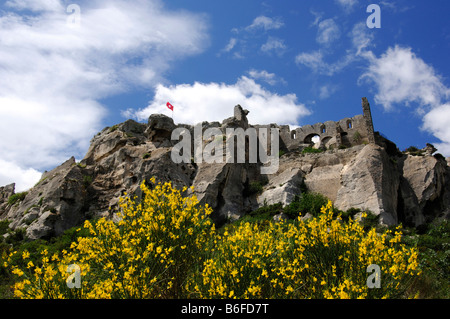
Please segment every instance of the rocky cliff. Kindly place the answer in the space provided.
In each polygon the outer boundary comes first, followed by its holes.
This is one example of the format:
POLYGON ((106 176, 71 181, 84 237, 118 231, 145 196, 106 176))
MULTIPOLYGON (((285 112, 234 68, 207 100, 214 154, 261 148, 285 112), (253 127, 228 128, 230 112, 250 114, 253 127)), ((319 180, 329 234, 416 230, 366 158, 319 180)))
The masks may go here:
MULTIPOLYGON (((285 206, 305 189, 323 194, 333 201, 339 209, 346 210, 352 207, 371 211, 380 216, 380 222, 387 225, 400 223, 415 226, 430 222, 437 218, 448 218, 450 214, 450 169, 446 160, 440 155, 432 155, 436 150, 430 145, 416 153, 400 152, 394 144, 375 133, 375 143, 364 143, 342 147, 329 147, 321 153, 303 153, 301 144, 297 149, 281 148, 278 171, 274 174, 264 176, 260 171, 261 163, 196 163, 193 158, 189 163, 175 163, 171 157, 172 148, 178 142, 170 139, 174 129, 182 127, 193 133, 194 127, 189 125, 175 125, 171 118, 157 113, 149 117, 148 124, 138 123, 132 120, 104 129, 95 136, 85 157, 78 164, 73 157, 49 172, 45 172, 39 182, 26 193, 15 194, 14 184, 0 188, 0 219, 9 219, 11 228, 26 228, 27 236, 32 239, 45 238, 61 234, 64 230, 80 224, 86 219, 101 217, 114 218, 119 198, 126 193, 140 195, 139 183, 154 176, 159 181, 170 181, 177 187, 194 186, 195 192, 202 203, 207 203, 214 209, 213 218, 218 223, 231 219, 236 219, 261 206, 280 202, 285 206)), ((214 127, 224 132, 228 127, 252 127, 245 118, 248 112, 237 106, 234 115, 222 122, 202 123, 202 129, 214 127)), ((204 141, 207 146, 217 137, 204 141)), ((280 128, 273 123, 271 127, 280 128)))

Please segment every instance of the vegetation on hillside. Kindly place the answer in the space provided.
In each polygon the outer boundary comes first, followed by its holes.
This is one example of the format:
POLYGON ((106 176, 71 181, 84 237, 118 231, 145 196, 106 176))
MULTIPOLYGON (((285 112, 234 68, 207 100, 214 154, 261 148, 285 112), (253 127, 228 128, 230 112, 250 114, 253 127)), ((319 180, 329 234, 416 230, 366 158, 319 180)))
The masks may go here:
POLYGON ((10 231, 6 222, 0 222, 0 298, 291 298, 449 298, 450 232, 449 224, 430 225, 420 231, 398 227, 391 229, 376 227, 376 218, 354 209, 344 212, 336 210, 330 201, 316 194, 302 193, 286 208, 280 204, 264 206, 241 220, 216 229, 210 218, 211 208, 199 205, 195 196, 186 198, 169 183, 157 184, 152 179, 152 189, 142 183, 143 200, 126 197, 120 203, 119 221, 115 223, 107 220, 86 221, 83 226, 69 230, 59 237, 48 240, 27 241, 23 230, 10 231), (381 288, 367 288, 367 268, 372 263, 381 267, 381 288), (67 287, 67 266, 77 264, 81 270, 81 289, 67 287), (283 212, 291 218, 287 221, 273 222, 273 216, 283 212), (309 212, 313 217, 301 220, 309 212), (359 212, 360 222, 354 217, 359 212))

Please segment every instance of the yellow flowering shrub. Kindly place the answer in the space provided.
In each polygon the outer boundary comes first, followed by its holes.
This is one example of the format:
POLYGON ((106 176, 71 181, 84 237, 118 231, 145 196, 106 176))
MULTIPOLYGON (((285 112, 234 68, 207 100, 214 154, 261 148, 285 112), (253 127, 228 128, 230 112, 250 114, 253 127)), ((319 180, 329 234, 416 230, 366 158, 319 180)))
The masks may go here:
POLYGON ((19 298, 393 298, 404 297, 408 282, 419 274, 417 248, 407 248, 401 242, 401 233, 399 229, 378 234, 374 228, 366 232, 360 223, 350 219, 348 223, 333 217, 332 202, 322 207, 318 217, 303 221, 299 218, 295 221, 250 223, 246 222, 232 224, 218 232, 209 218, 212 211, 207 205, 201 206, 195 196, 183 197, 182 192, 173 188, 170 183, 158 184, 152 179, 153 189, 141 183, 142 199, 126 197, 119 202, 118 222, 102 219, 95 222, 85 221, 84 228, 90 231, 90 236, 80 237, 72 243, 70 251, 64 251, 51 255, 44 249, 40 262, 32 261, 28 251, 11 253, 5 263, 17 278, 13 293, 19 298), (368 288, 367 283, 367 267, 373 264, 378 265, 381 271, 381 288, 368 288), (80 268, 81 288, 69 288, 66 281, 71 274, 67 273, 67 267, 74 264, 80 268), (21 268, 10 261, 15 254, 21 261, 21 268))
POLYGON ((190 282, 192 292, 203 298, 373 298, 389 298, 402 297, 407 281, 418 274, 417 249, 409 249, 400 244, 401 234, 398 230, 393 235, 390 231, 380 235, 373 229, 366 233, 358 222, 351 220, 345 224, 338 218, 333 218, 332 203, 328 202, 327 206, 322 207, 320 216, 307 221, 298 220, 294 223, 270 223, 266 225, 259 225, 244 223, 236 227, 232 233, 225 232, 210 258, 205 261, 202 273, 190 282), (381 288, 368 288, 367 279, 370 274, 365 271, 370 264, 377 264, 381 270, 381 288))
POLYGON ((89 229, 92 236, 78 238, 77 242, 72 243, 70 252, 63 251, 61 256, 54 256, 52 264, 45 254, 41 265, 32 265, 24 271, 13 266, 13 272, 21 279, 15 285, 15 296, 22 298, 178 298, 184 295, 184 286, 190 271, 195 269, 193 265, 202 265, 202 251, 210 241, 211 235, 215 232, 214 225, 208 217, 212 211, 208 206, 199 206, 196 196, 182 197, 181 192, 173 188, 170 183, 159 184, 150 189, 142 182, 141 187, 143 197, 141 201, 128 197, 120 201, 119 223, 102 218, 97 223, 85 222, 84 227, 89 229), (66 282, 68 277, 67 268, 69 264, 77 264, 81 269, 81 289, 68 289, 66 282))

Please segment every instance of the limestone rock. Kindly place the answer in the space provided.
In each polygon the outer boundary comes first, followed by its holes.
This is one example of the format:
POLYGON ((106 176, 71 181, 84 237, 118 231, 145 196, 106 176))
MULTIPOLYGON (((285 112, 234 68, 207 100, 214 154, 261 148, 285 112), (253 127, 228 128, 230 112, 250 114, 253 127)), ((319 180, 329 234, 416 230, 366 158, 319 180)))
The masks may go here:
POLYGON ((278 203, 282 203, 282 205, 286 205, 290 203, 294 198, 297 195, 301 192, 300 188, 303 181, 303 172, 299 169, 294 167, 290 167, 279 173, 274 175, 269 178, 269 182, 264 188, 263 192, 257 199, 258 204, 262 206, 265 204, 270 205, 278 203))
POLYGON ((245 203, 244 198, 244 187, 247 176, 246 164, 216 163, 209 164, 204 163, 199 166, 197 174, 193 182, 195 193, 201 203, 207 203, 213 208, 214 212, 212 218, 219 223, 228 220, 235 220, 243 215, 245 203))
POLYGON ((1 214, 1 212, 5 211, 7 206, 8 206, 8 201, 9 197, 15 194, 15 184, 13 183, 0 188, 0 218, 2 217, 1 214))
POLYGON ((442 197, 444 193, 445 183, 446 164, 443 160, 439 160, 432 156, 408 156, 404 162, 403 167, 403 176, 414 194, 415 195, 413 201, 417 202, 417 207, 421 214, 426 218, 428 217, 433 218, 442 210, 442 197))
POLYGON ((310 173, 306 175, 305 182, 306 187, 309 191, 322 194, 334 202, 337 198, 338 191, 341 186, 341 172, 344 166, 339 163, 339 164, 328 166, 319 166, 313 169, 310 173))
POLYGON ((303 220, 301 221, 306 221, 311 219, 315 217, 311 214, 309 213, 307 213, 299 219, 303 220))
POLYGON ((74 158, 72 157, 54 170, 44 173, 38 184, 30 190, 24 200, 16 204, 9 209, 5 218, 12 221, 10 224, 11 229, 27 227, 26 233, 29 238, 34 239, 62 234, 65 230, 78 225, 85 219, 85 204, 87 196, 86 183, 82 170, 76 163, 74 158))
POLYGON ((288 220, 289 218, 286 214, 282 213, 280 213, 275 215, 274 214, 273 219, 276 223, 277 222, 288 220))
POLYGON ((337 194, 337 198, 335 204, 340 210, 346 210, 353 207, 371 211, 375 214, 380 216, 380 222, 387 225, 393 225, 397 223, 397 192, 399 184, 399 179, 397 171, 391 162, 385 150, 379 146, 369 144, 347 165, 342 170, 342 185, 337 194))

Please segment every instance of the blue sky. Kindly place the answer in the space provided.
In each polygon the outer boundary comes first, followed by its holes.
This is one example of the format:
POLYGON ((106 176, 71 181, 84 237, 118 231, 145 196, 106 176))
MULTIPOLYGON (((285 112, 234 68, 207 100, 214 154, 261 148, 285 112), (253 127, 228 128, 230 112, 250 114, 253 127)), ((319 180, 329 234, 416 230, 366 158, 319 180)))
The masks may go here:
POLYGON ((450 63, 450 24, 448 20, 450 2, 443 0, 423 1, 400 0, 366 1, 362 0, 242 1, 179 0, 163 1, 113 1, 9 0, 0 3, 0 179, 0 186, 16 181, 18 191, 34 185, 44 170, 52 169, 73 155, 80 160, 86 152, 91 138, 101 129, 131 118, 145 123, 151 113, 173 114, 164 105, 169 100, 175 107, 174 118, 177 123, 221 120, 232 115, 233 105, 239 104, 250 110, 249 119, 252 124, 278 123, 299 126, 348 117, 361 113, 361 97, 366 96, 371 104, 375 129, 396 143, 401 150, 413 145, 422 148, 427 142, 434 144, 444 156, 450 156, 450 63), (371 13, 365 11, 370 3, 380 6, 381 28, 368 28, 366 21, 371 13))

